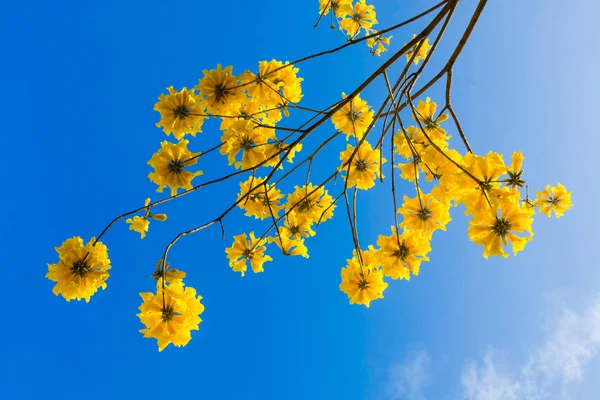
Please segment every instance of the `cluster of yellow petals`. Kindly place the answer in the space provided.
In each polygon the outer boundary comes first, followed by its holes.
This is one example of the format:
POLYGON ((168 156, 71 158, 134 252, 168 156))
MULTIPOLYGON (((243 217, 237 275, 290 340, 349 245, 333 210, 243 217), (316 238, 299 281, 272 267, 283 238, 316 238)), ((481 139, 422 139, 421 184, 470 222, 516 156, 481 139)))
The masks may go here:
MULTIPOLYGON (((376 35, 377 31, 373 27, 378 23, 374 6, 367 4, 365 0, 357 0, 353 5, 352 0, 319 0, 319 13, 321 17, 328 14, 332 10, 333 17, 338 24, 340 29, 349 40, 355 39, 363 29, 367 38, 367 44, 370 48, 373 55, 380 56, 382 52, 387 50, 386 46, 390 45, 391 36, 385 38, 380 35, 376 35)), ((336 28, 332 24, 330 28, 336 28)))
MULTIPOLYGON (((247 120, 237 120, 230 125, 224 132, 221 138, 222 145, 220 150, 221 154, 227 155, 229 165, 234 165, 238 169, 248 169, 256 167, 263 162, 271 155, 269 150, 275 146, 275 130, 258 126, 254 122, 247 120), (238 155, 241 151, 241 160, 238 160, 238 155)), ((277 158, 272 158, 263 166, 272 166, 277 162, 277 158)))
POLYGON ((371 37, 367 40, 367 44, 371 49, 371 53, 379 57, 383 52, 387 51, 387 46, 389 46, 391 41, 392 36, 384 37, 381 35, 374 35, 377 33, 377 30, 373 29, 369 33, 376 36, 371 37))
POLYGON ((351 304, 362 304, 369 307, 371 301, 379 298, 383 298, 383 291, 387 288, 388 284, 383 281, 383 274, 380 267, 378 252, 372 246, 366 251, 361 251, 359 259, 355 251, 352 259, 348 260, 348 265, 342 269, 341 274, 342 283, 340 285, 340 290, 347 294, 351 304))
POLYGON ((188 90, 184 87, 180 92, 176 91, 172 86, 168 88, 169 94, 161 94, 158 101, 153 108, 161 114, 161 120, 155 125, 162 128, 167 135, 172 134, 178 140, 182 139, 186 134, 190 134, 195 137, 196 133, 200 133, 204 121, 206 117, 204 113, 205 108, 203 99, 195 95, 194 90, 188 90))
POLYGON ((346 173, 347 186, 350 188, 355 186, 359 189, 367 190, 373 187, 377 178, 383 178, 380 172, 381 165, 386 162, 385 158, 381 157, 380 150, 372 148, 369 142, 365 140, 359 146, 355 153, 356 148, 348 143, 347 149, 340 154, 342 164, 339 168, 340 171, 346 173))
POLYGON ((365 29, 368 32, 374 25, 378 23, 375 10, 373 5, 367 5, 365 0, 360 0, 355 2, 353 8, 339 23, 341 28, 350 38, 354 38, 360 33, 361 29, 365 29))
POLYGON ((353 12, 352 4, 352 0, 319 0, 320 5, 319 14, 327 15, 331 9, 334 15, 338 18, 342 18, 349 14, 353 12))
POLYGON ((426 236, 438 229, 443 229, 450 220, 449 207, 461 204, 465 206, 465 214, 473 216, 469 227, 469 237, 475 243, 484 246, 484 256, 509 256, 503 249, 511 243, 514 256, 521 251, 533 235, 532 228, 533 216, 537 207, 549 217, 552 210, 559 216, 572 205, 569 192, 560 184, 555 188, 547 186, 545 191, 537 193, 537 198, 533 202, 528 199, 522 199, 519 189, 525 186, 522 167, 524 156, 519 152, 513 152, 510 165, 505 164, 502 155, 492 152, 484 156, 477 155, 470 152, 463 156, 448 144, 449 136, 440 124, 449 118, 446 114, 436 115, 437 104, 428 98, 420 101, 412 117, 420 122, 418 127, 412 126, 397 132, 394 138, 394 151, 409 162, 393 165, 401 171, 401 177, 412 182, 418 181, 418 175, 424 173, 429 181, 436 180, 435 185, 429 194, 418 192, 419 196, 412 198, 404 197, 404 203, 398 211, 404 218, 401 227, 423 232, 426 236))
POLYGON ((508 257, 504 250, 503 246, 508 246, 509 242, 512 246, 513 255, 515 255, 524 248, 527 242, 531 240, 533 235, 532 228, 534 210, 532 208, 524 207, 519 203, 519 196, 517 192, 516 196, 511 196, 506 198, 495 206, 482 209, 475 213, 468 229, 469 237, 474 243, 484 246, 483 257, 494 256, 499 256, 508 257), (520 236, 515 233, 524 234, 528 234, 528 236, 520 236))
MULTIPOLYGON (((406 52, 406 57, 409 63, 420 43, 420 47, 413 61, 415 65, 418 65, 419 61, 424 60, 427 56, 427 54, 432 47, 429 43, 429 39, 425 37, 425 39, 417 43, 406 52)), ((413 39, 417 37, 417 35, 413 33, 413 39)))
MULTIPOLYGON (((347 139, 351 136, 361 139, 373 120, 374 112, 366 102, 360 98, 360 95, 356 95, 335 113, 333 115, 331 119, 334 125, 336 130, 340 131, 346 134, 347 139)), ((342 98, 346 99, 347 97, 345 93, 342 93, 342 98)))
POLYGON ((250 240, 245 233, 234 236, 234 241, 231 247, 225 249, 230 266, 234 272, 240 272, 243 277, 247 269, 247 262, 248 260, 254 273, 264 272, 263 265, 264 263, 273 260, 270 256, 264 254, 266 249, 264 245, 266 241, 265 239, 258 239, 254 236, 254 232, 250 232, 250 240))
POLYGON ((450 212, 450 202, 438 199, 430 193, 421 193, 419 191, 418 195, 413 198, 404 197, 402 206, 398 211, 403 217, 403 221, 400 226, 414 231, 418 231, 422 232, 424 236, 431 236, 434 231, 440 229, 445 231, 447 223, 451 221, 450 212))
POLYGON ((160 221, 166 221, 167 217, 166 214, 151 214, 149 205, 150 201, 150 197, 145 200, 145 214, 141 217, 136 215, 132 218, 128 218, 125 223, 129 224, 129 229, 136 232, 140 233, 141 239, 145 238, 146 234, 149 230, 150 218, 160 221))
POLYGON ((572 192, 567 192, 565 187, 560 183, 553 187, 554 186, 547 185, 543 191, 537 193, 537 197, 534 203, 534 205, 540 208, 540 212, 550 217, 553 210, 557 219, 563 216, 564 212, 572 206, 572 203, 570 197, 572 192))
POLYGON ((284 197, 282 193, 272 185, 264 184, 265 178, 251 176, 245 181, 240 183, 240 191, 237 198, 238 202, 238 207, 246 211, 245 215, 261 219, 269 218, 278 216, 279 212, 285 206, 280 204, 280 200, 284 197))
POLYGON ((200 170, 193 172, 183 169, 196 164, 200 152, 194 153, 190 152, 187 147, 188 140, 183 139, 176 144, 166 141, 161 142, 161 148, 152 157, 148 164, 153 167, 154 171, 148 174, 148 178, 159 186, 157 191, 162 192, 164 188, 168 186, 171 190, 171 196, 175 195, 180 187, 187 190, 192 189, 191 182, 195 177, 204 174, 200 170))
POLYGON ((59 247, 55 248, 59 256, 59 261, 55 264, 48 264, 48 271, 45 277, 57 284, 52 288, 55 295, 61 295, 68 301, 85 299, 88 303, 91 297, 99 288, 106 289, 106 281, 109 276, 108 271, 111 267, 106 246, 101 242, 96 242, 94 237, 84 246, 82 238, 77 236, 68 239, 59 247))
POLYGON ((316 223, 323 222, 333 217, 333 211, 336 207, 333 203, 333 198, 324 187, 320 186, 315 187, 310 183, 301 187, 295 185, 295 191, 288 195, 286 206, 286 213, 294 209, 298 216, 305 219, 311 223, 316 223))
POLYGON ((170 343, 177 347, 186 346, 191 339, 191 330, 199 330, 199 324, 202 320, 199 315, 205 310, 201 302, 202 297, 197 294, 195 289, 191 287, 184 287, 183 279, 172 279, 163 286, 162 279, 159 279, 156 286, 156 293, 150 292, 139 293, 144 302, 139 306, 140 313, 136 314, 145 328, 139 331, 147 338, 153 338, 157 339, 159 351, 161 351, 170 343))
POLYGON ((408 229, 403 229, 402 233, 398 234, 397 229, 392 226, 392 233, 390 236, 380 235, 377 241, 379 258, 381 263, 383 274, 393 279, 403 279, 410 280, 411 274, 417 276, 419 272, 420 265, 422 261, 429 261, 427 254, 431 251, 430 242, 430 236, 424 235, 422 231, 415 231, 408 229))

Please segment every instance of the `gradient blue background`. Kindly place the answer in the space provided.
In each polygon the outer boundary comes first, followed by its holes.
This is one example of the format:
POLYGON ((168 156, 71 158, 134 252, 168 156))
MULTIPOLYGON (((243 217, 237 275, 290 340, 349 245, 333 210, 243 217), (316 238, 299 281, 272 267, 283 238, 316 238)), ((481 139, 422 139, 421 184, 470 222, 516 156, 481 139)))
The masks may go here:
MULTIPOLYGON (((351 253, 351 241, 343 209, 308 242, 310 259, 275 257, 262 274, 243 277, 230 271, 224 252, 234 234, 265 228, 236 210, 225 222, 227 237, 223 242, 217 226, 177 243, 169 262, 188 273, 187 283, 199 290, 206 308, 200 327, 187 347, 157 351, 156 341, 142 338, 137 312, 140 292, 154 289, 150 275, 165 245, 176 233, 214 218, 237 191, 237 180, 198 192, 156 210, 169 214, 168 223, 152 223, 148 237, 142 240, 121 221, 104 238, 113 266, 107 289, 96 294, 88 305, 52 295, 46 264, 58 260, 54 248, 70 236, 95 237, 113 216, 142 205, 145 197, 162 198, 148 178, 148 159, 166 137, 154 124, 159 118, 152 105, 167 86, 194 86, 204 70, 222 64, 255 71, 258 60, 291 60, 344 42, 339 32, 329 30, 327 20, 316 32, 311 29, 318 15, 317 1, 296 2, 264 1, 190 2, 1 2, 0 7, 0 71, 3 153, 0 242, 2 247, 4 279, 0 359, 0 387, 5 399, 54 398, 68 399, 185 397, 197 399, 384 399, 387 367, 422 346, 437 360, 432 371, 438 382, 426 391, 432 400, 452 392, 465 359, 478 357, 490 343, 507 350, 517 359, 541 335, 540 326, 549 294, 563 296, 577 305, 599 292, 597 185, 598 145, 598 9, 592 0, 576 2, 530 0, 490 1, 454 71, 453 102, 474 150, 481 154, 493 149, 509 157, 513 150, 524 152, 526 177, 533 191, 560 182, 573 192, 574 207, 560 220, 537 216, 534 239, 517 258, 484 260, 481 249, 468 242, 465 219, 457 209, 446 233, 435 234, 430 263, 423 264, 418 279, 391 282, 383 298, 366 307, 348 305, 348 298, 339 290, 340 270, 351 253)), ((349 92, 388 57, 372 58, 365 46, 355 46, 346 52, 300 65, 304 94, 302 105, 319 108, 338 100, 342 91, 349 92)), ((389 234, 393 209, 384 187, 360 198, 361 243, 374 242, 380 233, 389 234)), ((389 26, 434 4, 431 0, 403 1, 375 0, 381 27, 389 26)), ((436 72, 463 30, 476 2, 463 0, 428 73, 436 72)), ((217 144, 220 133, 214 122, 189 147, 196 152, 217 144)), ((224 173, 226 162, 217 156, 201 165, 207 179, 224 173)), ((397 49, 425 24, 425 20, 394 33, 393 49, 397 49)), ((375 106, 386 90, 380 81, 362 96, 375 106)), ((591 384, 581 389, 585 400, 599 389, 591 384)), ((317 140, 333 130, 328 123, 314 135, 317 140)), ((429 92, 441 104, 443 85, 429 92)), ((333 160, 345 145, 341 140, 330 153, 333 160)))

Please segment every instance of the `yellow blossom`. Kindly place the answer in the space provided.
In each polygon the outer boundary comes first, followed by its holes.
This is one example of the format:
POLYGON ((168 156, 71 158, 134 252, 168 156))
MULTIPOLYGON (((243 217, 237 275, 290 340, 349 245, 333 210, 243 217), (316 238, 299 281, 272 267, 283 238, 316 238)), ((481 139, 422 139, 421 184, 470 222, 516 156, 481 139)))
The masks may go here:
POLYGON ((449 212, 450 204, 446 202, 436 199, 432 194, 421 193, 412 199, 404 196, 402 207, 397 211, 402 214, 404 219, 401 225, 401 227, 416 231, 420 231, 426 236, 430 236, 436 230, 440 229, 445 231, 447 223, 451 220, 449 212))
POLYGON ((230 125, 221 137, 221 142, 225 143, 220 150, 221 154, 228 156, 228 161, 229 165, 235 164, 236 168, 248 169, 255 167, 267 159, 265 154, 269 139, 274 139, 274 130, 257 126, 254 122, 246 120, 237 120, 230 125), (236 158, 240 150, 242 153, 242 160, 238 162, 236 158))
POLYGON ((240 79, 232 74, 233 67, 229 66, 224 69, 218 64, 217 69, 209 70, 203 70, 204 76, 199 80, 199 84, 196 87, 202 97, 206 98, 206 103, 207 111, 213 114, 221 115, 236 109, 244 98, 244 93, 238 83, 240 79))
POLYGON ((392 227, 392 236, 379 235, 377 242, 379 255, 383 274, 394 279, 405 279, 409 280, 411 274, 417 276, 419 272, 420 265, 422 261, 430 261, 426 255, 431 249, 429 239, 423 235, 421 231, 412 231, 405 228, 400 236, 396 231, 396 227, 392 227))
POLYGON ((352 188, 355 184, 357 188, 366 190, 372 188, 376 179, 380 177, 380 168, 381 164, 385 163, 386 159, 381 157, 379 149, 373 149, 370 144, 365 140, 359 147, 350 164, 348 169, 348 161, 356 148, 348 143, 347 149, 340 154, 340 159, 342 163, 338 170, 347 174, 347 186, 352 188))
POLYGON ((285 235, 285 233, 280 230, 280 235, 273 237, 267 237, 268 243, 275 243, 282 251, 284 255, 289 256, 294 256, 299 255, 304 257, 309 258, 306 245, 304 243, 304 239, 296 237, 292 237, 285 235))
POLYGON ((335 207, 333 203, 333 199, 323 187, 315 187, 310 183, 306 186, 295 186, 295 191, 288 195, 286 206, 286 213, 293 209, 299 215, 311 222, 323 222, 333 217, 333 211, 335 207))
MULTIPOLYGON (((415 65, 419 65, 418 64, 420 60, 425 60, 428 52, 432 47, 429 43, 428 38, 425 38, 424 42, 421 40, 422 44, 418 52, 413 61, 415 65)), ((416 49, 420 42, 417 42, 414 46, 409 49, 406 54, 407 62, 409 62, 413 55, 416 49)), ((418 35, 413 34, 413 40, 418 35)))
POLYGON ((506 170, 508 177, 505 181, 510 188, 515 189, 518 187, 522 187, 525 185, 525 181, 522 178, 523 170, 521 169, 524 158, 523 154, 519 152, 514 152, 512 156, 512 162, 510 167, 506 170))
POLYGON ((518 195, 505 199, 495 206, 481 211, 473 215, 473 220, 469 222, 468 232, 470 240, 477 244, 484 246, 484 251, 483 255, 486 259, 489 255, 508 257, 503 248, 510 242, 514 256, 523 249, 527 242, 531 240, 533 234, 532 230, 533 212, 529 209, 521 207, 518 202, 518 195), (521 237, 514 233, 524 233, 526 230, 530 236, 521 237))
POLYGON ((349 37, 353 38, 358 35, 361 29, 370 30, 374 24, 377 24, 376 13, 373 5, 367 5, 364 0, 360 0, 354 3, 354 7, 347 17, 343 18, 340 22, 340 28, 346 31, 346 33, 349 37))
POLYGON ((88 302, 93 294, 100 288, 105 289, 109 275, 107 271, 111 268, 106 246, 100 242, 96 242, 94 237, 84 246, 82 238, 77 236, 68 239, 59 247, 55 248, 59 256, 59 262, 55 264, 48 264, 47 278, 56 283, 52 290, 55 295, 61 295, 68 301, 75 299, 79 300, 84 299, 88 302))
MULTIPOLYGON (((382 52, 388 51, 387 50, 386 46, 389 46, 392 36, 386 37, 385 39, 382 35, 378 35, 371 38, 367 39, 367 44, 371 49, 371 53, 377 56, 380 56, 382 52)), ((374 34, 378 32, 375 30, 371 30, 369 34, 374 34)))
POLYGON ((434 142, 439 145, 438 141, 446 141, 447 139, 446 131, 440 126, 440 123, 445 121, 449 118, 448 114, 442 114, 435 117, 435 113, 437 108, 437 104, 427 97, 425 101, 419 100, 415 113, 411 116, 414 120, 416 115, 416 119, 420 122, 427 133, 434 142))
POLYGON ((170 343, 178 347, 187 345, 191 338, 191 330, 198 330, 201 319, 199 315, 205 310, 201 302, 202 297, 196 294, 196 290, 191 287, 185 287, 181 279, 174 280, 162 287, 162 279, 158 279, 156 293, 151 292, 139 293, 144 302, 139 306, 140 313, 137 315, 146 328, 141 330, 145 338, 156 338, 160 352, 170 343))
POLYGON ((190 134, 195 137, 196 133, 201 132, 202 125, 206 117, 204 114, 204 104, 202 99, 195 96, 193 90, 188 90, 184 87, 181 91, 175 91, 172 86, 168 88, 169 95, 161 94, 158 101, 154 106, 154 110, 159 111, 162 119, 155 125, 162 128, 167 135, 172 134, 178 141, 186 134, 190 134))
MULTIPOLYGON (((362 100, 358 94, 353 99, 348 102, 335 113, 333 115, 331 119, 334 125, 336 130, 340 131, 346 134, 347 139, 351 136, 361 139, 366 130, 373 120, 374 112, 369 106, 366 101, 362 100)), ((344 100, 347 97, 345 93, 341 93, 344 100)))
POLYGON ((319 10, 319 14, 327 15, 329 12, 329 10, 333 10, 334 16, 338 18, 342 18, 347 15, 352 13, 352 0, 319 0, 320 6, 319 10))
POLYGON ((126 223, 130 224, 129 229, 137 232, 141 234, 141 239, 145 238, 146 234, 147 231, 148 233, 149 226, 149 222, 146 216, 143 217, 135 216, 134 215, 133 219, 130 218, 126 220, 126 223))
POLYGON ((362 265, 355 252, 353 258, 348 261, 348 265, 342 269, 341 274, 342 283, 340 285, 340 290, 347 294, 350 300, 350 304, 363 304, 369 307, 371 301, 379 298, 383 298, 383 291, 387 288, 388 284, 383 281, 383 275, 379 267, 379 263, 377 251, 370 245, 369 250, 361 252, 362 265))
POLYGON ((240 193, 238 193, 237 200, 239 200, 252 189, 255 188, 245 199, 238 203, 238 207, 246 211, 245 215, 261 219, 269 218, 278 216, 279 212, 284 206, 280 205, 280 201, 283 197, 282 193, 272 185, 267 184, 265 189, 264 178, 252 176, 245 181, 240 183, 240 193))
POLYGON ((226 249, 227 258, 229 259, 229 264, 234 272, 240 272, 244 276, 247 269, 247 265, 246 261, 249 260, 252 269, 255 273, 264 272, 263 266, 264 262, 272 261, 272 258, 264 253, 266 249, 265 245, 265 239, 259 240, 254 236, 254 232, 250 232, 250 240, 248 240, 246 233, 234 236, 234 241, 232 247, 226 249))
POLYGON ((316 232, 311 229, 311 225, 312 221, 307 216, 305 213, 301 213, 296 211, 296 209, 293 209, 286 214, 285 223, 284 221, 283 226, 280 227, 281 235, 284 236, 296 239, 306 238, 310 236, 314 236, 316 232))
POLYGON ((258 73, 254 73, 250 71, 245 71, 242 81, 247 91, 248 96, 255 100, 265 108, 272 108, 279 104, 281 96, 280 89, 285 83, 280 78, 281 74, 281 70, 273 71, 282 66, 281 62, 274 60, 270 61, 260 61, 258 73))
POLYGON ((499 178, 506 170, 501 154, 490 152, 484 157, 469 153, 463 158, 463 162, 465 169, 481 183, 476 182, 470 177, 463 173, 461 176, 462 185, 464 189, 464 194, 461 202, 465 205, 466 209, 465 214, 468 215, 482 210, 486 210, 495 205, 504 194, 500 187, 499 178))
POLYGON ((178 188, 192 189, 191 181, 197 176, 202 175, 202 171, 191 172, 183 169, 197 163, 197 157, 200 153, 192 153, 187 149, 188 140, 185 139, 176 144, 165 141, 161 142, 161 149, 154 153, 148 164, 154 168, 153 172, 149 173, 148 178, 153 182, 159 185, 158 192, 161 192, 166 186, 170 187, 172 196, 176 194, 178 188))
POLYGON ((555 186, 547 185, 544 191, 541 192, 537 191, 537 198, 534 202, 534 205, 540 207, 540 211, 547 216, 550 217, 553 210, 556 217, 560 218, 564 213, 568 209, 572 206, 571 197, 571 192, 567 192, 565 187, 560 183, 555 186))

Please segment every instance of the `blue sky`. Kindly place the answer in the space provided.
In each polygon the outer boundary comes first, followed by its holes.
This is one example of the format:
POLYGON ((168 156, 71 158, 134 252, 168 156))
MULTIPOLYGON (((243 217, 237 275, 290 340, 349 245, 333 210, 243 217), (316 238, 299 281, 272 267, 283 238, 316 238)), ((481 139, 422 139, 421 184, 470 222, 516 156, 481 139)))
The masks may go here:
MULTIPOLYGON (((104 237, 113 264, 107 290, 97 293, 89 304, 65 301, 52 295, 46 264, 57 260, 54 248, 70 236, 95 237, 113 216, 142 205, 145 198, 162 199, 146 176, 150 170, 146 162, 165 137, 154 125, 159 116, 152 109, 158 95, 169 86, 194 86, 204 69, 233 64, 235 72, 255 68, 259 60, 291 60, 342 43, 343 37, 325 25, 313 32, 318 3, 263 0, 252 2, 69 2, 1 3, 0 10, 2 100, 5 142, 0 240, 9 277, 4 296, 14 302, 3 321, 0 386, 6 398, 144 398, 150 396, 188 396, 215 399, 457 399, 498 400, 523 398, 524 390, 550 391, 554 398, 595 399, 600 388, 590 377, 600 373, 600 272, 595 251, 599 242, 596 171, 598 145, 596 122, 599 86, 596 70, 600 58, 596 25, 600 12, 592 0, 582 0, 575 6, 562 1, 490 1, 454 71, 453 102, 475 152, 525 153, 525 176, 533 190, 559 182, 572 191, 574 207, 559 220, 536 217, 534 239, 517 258, 485 260, 466 236, 467 220, 456 209, 447 232, 434 235, 431 262, 422 265, 420 276, 408 282, 391 281, 384 298, 368 308, 350 305, 339 289, 340 270, 351 253, 351 242, 342 208, 333 221, 323 224, 309 246, 310 260, 275 256, 263 274, 241 277, 229 269, 224 251, 236 234, 265 227, 234 213, 225 222, 227 237, 222 242, 218 226, 180 241, 170 254, 171 264, 189 273, 186 281, 204 297, 203 321, 188 346, 158 352, 155 341, 142 338, 137 312, 140 292, 154 289, 149 276, 166 243, 178 232, 214 218, 237 191, 237 180, 189 196, 156 210, 170 215, 167 224, 153 223, 144 241, 120 222, 104 237)), ((342 91, 349 92, 387 58, 372 58, 364 46, 355 46, 344 53, 300 65, 306 106, 323 107, 338 100, 342 91)), ((372 242, 392 224, 391 204, 382 188, 360 198, 361 243, 372 242)), ((434 4, 428 0, 404 1, 376 0, 380 27, 388 26, 434 4)), ((430 73, 437 70, 464 28, 477 1, 462 0, 430 73)), ((209 124, 190 147, 196 152, 216 144, 220 135, 216 124, 209 124)), ((214 156, 202 166, 207 179, 226 172, 224 160, 214 156)), ((424 25, 420 23, 394 33, 393 47, 397 49, 424 25)), ((385 93, 381 81, 362 96, 374 106, 385 93)), ((441 85, 429 92, 434 101, 443 95, 441 85)), ((330 153, 334 159, 345 145, 342 139, 330 153)), ((331 124, 314 134, 316 138, 333 131, 331 124)))

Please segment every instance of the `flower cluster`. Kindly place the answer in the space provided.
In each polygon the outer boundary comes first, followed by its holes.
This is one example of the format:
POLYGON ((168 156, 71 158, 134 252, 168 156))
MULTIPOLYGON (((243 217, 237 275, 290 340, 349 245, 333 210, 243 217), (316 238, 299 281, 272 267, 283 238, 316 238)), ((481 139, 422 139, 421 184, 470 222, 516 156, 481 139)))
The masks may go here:
MULTIPOLYGON (((156 291, 143 293, 138 316, 144 328, 140 330, 144 337, 157 339, 159 352, 171 344, 178 347, 188 345, 192 330, 198 330, 204 307, 194 288, 184 285, 185 272, 170 268, 165 256, 173 244, 181 237, 219 222, 225 237, 223 218, 237 207, 257 223, 269 223, 261 236, 252 231, 233 236, 233 244, 224 250, 231 270, 244 276, 249 268, 255 273, 264 272, 264 264, 274 260, 268 253, 273 249, 287 256, 309 257, 307 241, 315 236, 319 225, 333 218, 337 200, 344 196, 355 246, 352 256, 341 270, 340 290, 348 296, 350 303, 369 306, 373 300, 382 298, 390 280, 408 280, 418 275, 423 262, 429 261, 433 233, 447 230, 453 208, 461 206, 469 220, 467 231, 470 241, 483 248, 483 257, 517 255, 533 237, 532 223, 537 211, 547 216, 561 217, 572 205, 569 193, 563 185, 548 186, 530 200, 523 167, 524 155, 514 151, 509 164, 499 153, 474 154, 465 140, 468 152, 462 153, 451 146, 451 137, 443 126, 451 113, 457 126, 458 122, 450 103, 441 109, 428 97, 414 105, 409 93, 419 72, 398 81, 398 89, 391 89, 386 77, 392 102, 385 116, 375 112, 356 90, 325 110, 316 110, 296 105, 303 97, 298 67, 286 61, 259 61, 257 70, 234 73, 232 65, 204 71, 196 86, 179 90, 169 87, 153 108, 161 115, 156 126, 175 141, 164 140, 148 162, 152 170, 147 176, 160 193, 168 186, 171 196, 152 203, 148 197, 143 206, 115 218, 100 235, 99 240, 116 220, 123 219, 143 239, 149 231, 151 220, 166 221, 166 214, 152 212, 154 207, 212 183, 236 179, 239 191, 223 214, 215 220, 180 234, 168 245, 152 276, 156 281, 156 291), (383 167, 390 171, 392 179, 403 178, 413 190, 398 205, 394 180, 391 185, 395 220, 389 235, 382 234, 363 251, 359 244, 356 219, 356 196, 384 181, 383 167), (332 174, 319 185, 309 181, 315 156, 334 139, 344 142, 332 158, 332 174), (304 139, 329 118, 336 133, 318 143, 314 152, 278 176, 303 148, 304 139), (218 122, 220 144, 202 152, 192 151, 191 139, 196 137, 211 118, 218 122), (199 184, 193 179, 204 174, 199 165, 211 172, 212 163, 201 157, 213 151, 222 155, 233 173, 199 184), (297 128, 282 127, 279 122, 290 116, 290 110, 313 112, 317 122, 297 128), (286 186, 287 178, 305 164, 306 173, 301 185, 286 186), (328 189, 338 178, 342 191, 333 198, 328 189), (370 135, 378 120, 384 120, 381 135, 370 135), (353 195, 352 207, 348 199, 350 189, 353 195), (406 112, 411 116, 403 120, 400 114, 406 112)), ((99 288, 105 288, 111 266, 106 246, 94 237, 86 245, 80 237, 72 237, 56 248, 59 258, 57 264, 48 264, 47 278, 54 282, 53 292, 69 301, 73 299, 89 301, 99 288)), ((388 49, 391 37, 384 37, 373 27, 378 23, 374 7, 363 0, 320 0, 319 16, 329 15, 352 45, 362 32, 372 53, 378 56, 388 49)), ((425 60, 433 48, 422 32, 404 55, 416 65, 425 60)), ((404 73, 415 67, 407 64, 404 73)))
MULTIPOLYGON (((332 17, 332 21, 335 21, 339 28, 349 40, 353 40, 363 31, 372 54, 380 56, 382 52, 386 51, 390 43, 392 36, 384 37, 381 34, 377 35, 377 30, 372 28, 378 23, 374 5, 366 4, 366 0, 359 0, 352 4, 352 0, 319 0, 320 5, 319 12, 321 16, 328 15, 331 11, 332 17)), ((334 22, 330 27, 335 28, 334 22)))
POLYGON ((147 338, 156 338, 160 352, 170 343, 178 347, 186 345, 191 339, 191 330, 199 330, 199 323, 203 320, 198 316, 205 310, 200 301, 202 297, 196 294, 196 290, 191 287, 184 287, 183 279, 172 279, 164 284, 161 277, 156 283, 156 293, 150 292, 139 293, 144 302, 139 306, 140 313, 136 314, 145 328, 139 331, 147 338))
MULTIPOLYGON (((518 152, 513 153, 510 164, 506 165, 501 154, 490 152, 483 157, 470 152, 464 155, 449 146, 450 136, 441 125, 449 116, 445 114, 436 115, 437 105, 428 98, 411 109, 411 114, 417 125, 399 129, 394 136, 394 153, 404 159, 392 166, 400 171, 400 177, 416 185, 415 197, 404 196, 402 205, 397 211, 402 218, 400 233, 392 226, 392 236, 379 236, 377 247, 369 246, 369 250, 360 252, 362 256, 361 269, 357 268, 357 254, 342 271, 342 283, 339 287, 350 297, 350 302, 369 305, 372 300, 382 297, 384 277, 395 279, 410 279, 411 275, 418 275, 421 263, 428 260, 427 255, 431 249, 430 243, 435 230, 445 230, 450 219, 450 208, 463 204, 466 215, 470 216, 468 235, 472 242, 483 247, 483 257, 496 256, 508 257, 508 249, 516 256, 533 237, 532 224, 536 208, 549 217, 553 211, 558 218, 572 205, 569 192, 560 184, 555 187, 548 186, 532 201, 519 191, 525 186, 522 167, 524 156, 518 152), (425 183, 419 178, 422 174, 433 184, 430 193, 423 192, 420 187, 425 183)), ((358 184, 357 178, 349 174, 348 185, 358 184)), ((376 170, 372 171, 370 181, 374 180, 376 170)), ((372 157, 373 163, 380 157, 372 157)))

